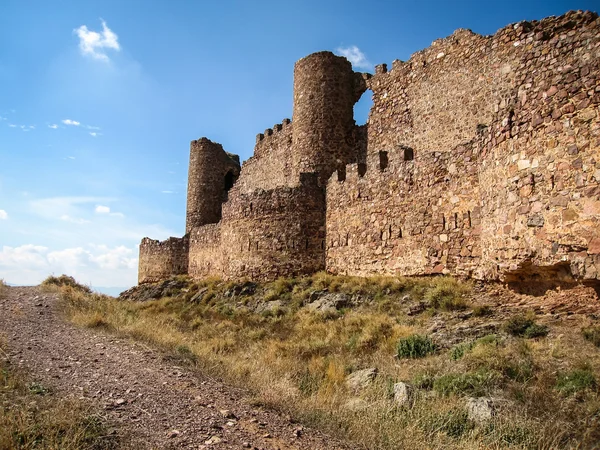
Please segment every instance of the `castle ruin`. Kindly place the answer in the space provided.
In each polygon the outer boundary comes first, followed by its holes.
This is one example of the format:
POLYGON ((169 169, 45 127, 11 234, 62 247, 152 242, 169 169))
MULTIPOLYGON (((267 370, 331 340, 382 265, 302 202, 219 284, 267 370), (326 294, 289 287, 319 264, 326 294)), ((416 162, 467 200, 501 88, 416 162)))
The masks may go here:
POLYGON ((377 66, 374 75, 354 72, 349 61, 329 52, 314 53, 296 62, 294 72, 293 120, 286 119, 257 136, 253 156, 241 165, 238 157, 225 152, 221 145, 204 138, 191 142, 187 198, 186 235, 161 242, 144 237, 140 245, 139 283, 155 282, 180 273, 196 278, 218 276, 227 279, 248 278, 261 280, 321 272, 366 276, 374 274, 413 275, 450 274, 486 280, 514 280, 538 276, 599 283, 600 279, 600 20, 595 13, 576 11, 557 17, 507 26, 492 36, 481 36, 463 28, 412 56, 409 61, 394 61, 390 71, 385 64, 377 66), (368 89, 374 100, 366 125, 356 126, 352 107, 368 89))

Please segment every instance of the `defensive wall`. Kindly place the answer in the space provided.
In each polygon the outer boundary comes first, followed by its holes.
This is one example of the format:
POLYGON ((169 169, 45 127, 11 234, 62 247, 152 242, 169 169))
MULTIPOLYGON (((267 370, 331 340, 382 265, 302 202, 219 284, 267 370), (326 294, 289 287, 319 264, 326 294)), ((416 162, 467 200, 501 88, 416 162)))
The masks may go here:
POLYGON ((257 136, 254 155, 240 167, 239 160, 205 138, 191 143, 186 237, 161 243, 145 238, 140 245, 140 283, 184 272, 196 277, 269 279, 326 270, 332 273, 360 275, 382 274, 423 275, 445 273, 490 280, 523 280, 535 277, 561 277, 569 281, 600 281, 600 21, 595 13, 574 11, 558 17, 510 25, 487 37, 462 29, 411 56, 409 61, 377 66, 373 75, 354 72, 348 60, 328 52, 315 53, 295 63, 292 121, 286 119, 257 136), (353 105, 367 89, 373 94, 373 104, 366 125, 355 126, 353 105))

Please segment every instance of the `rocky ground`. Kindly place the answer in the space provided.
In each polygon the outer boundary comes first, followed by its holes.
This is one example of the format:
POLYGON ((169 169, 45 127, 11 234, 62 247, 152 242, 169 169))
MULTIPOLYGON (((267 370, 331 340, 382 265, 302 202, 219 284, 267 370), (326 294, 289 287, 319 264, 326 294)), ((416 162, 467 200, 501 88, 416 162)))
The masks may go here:
POLYGON ((62 319, 57 303, 57 295, 46 293, 35 287, 9 287, 5 297, 0 299, 0 338, 4 338, 8 345, 7 357, 11 363, 27 370, 32 378, 62 395, 88 401, 102 411, 120 448, 168 449, 177 448, 209 448, 226 449, 245 448, 268 449, 335 449, 348 447, 314 430, 306 428, 274 412, 264 410, 254 405, 246 393, 190 371, 176 361, 145 345, 105 334, 96 330, 80 329, 62 319))

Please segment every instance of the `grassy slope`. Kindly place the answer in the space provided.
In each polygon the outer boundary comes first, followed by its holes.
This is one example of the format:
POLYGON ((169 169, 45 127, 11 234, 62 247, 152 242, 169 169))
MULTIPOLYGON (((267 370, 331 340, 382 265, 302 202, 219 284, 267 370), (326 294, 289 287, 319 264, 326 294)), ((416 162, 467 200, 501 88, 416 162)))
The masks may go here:
POLYGON ((600 401, 597 382, 600 372, 600 351, 582 336, 580 329, 556 321, 548 331, 536 324, 536 316, 513 317, 495 334, 449 347, 438 341, 437 350, 421 358, 398 358, 398 342, 408 338, 409 344, 441 320, 450 323, 460 308, 486 316, 482 322, 494 320, 494 312, 477 303, 469 285, 449 278, 420 279, 386 278, 365 279, 318 274, 309 278, 276 281, 260 287, 254 295, 232 299, 225 295, 237 286, 211 279, 172 291, 171 297, 142 303, 126 302, 84 292, 72 286, 61 289, 70 319, 79 325, 102 328, 160 346, 208 372, 250 389, 261 403, 287 412, 313 425, 347 438, 366 448, 566 448, 579 445, 587 449, 600 440, 600 401), (360 295, 364 303, 337 313, 317 314, 302 308, 311 292, 322 289, 360 295), (497 398, 498 413, 492 421, 478 426, 467 418, 464 397, 485 395, 497 398), (344 380, 353 370, 375 366, 380 372, 374 383, 360 393, 350 392, 344 380), (413 407, 398 407, 392 400, 392 385, 398 381, 407 381, 419 387, 413 407), (252 311, 254 303, 281 300, 283 306, 258 314, 252 311), (416 316, 406 315, 408 301, 412 304, 424 301, 430 308, 416 316), (200 288, 207 288, 200 302, 189 301, 200 288), (525 331, 533 323, 533 332, 525 331))

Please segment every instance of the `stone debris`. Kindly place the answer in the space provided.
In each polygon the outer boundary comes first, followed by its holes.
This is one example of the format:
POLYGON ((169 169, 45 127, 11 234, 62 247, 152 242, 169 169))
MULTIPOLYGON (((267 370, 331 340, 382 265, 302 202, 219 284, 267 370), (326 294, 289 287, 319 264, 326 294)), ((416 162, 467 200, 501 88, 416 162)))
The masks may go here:
POLYGON ((465 401, 466 406, 469 419, 473 420, 475 422, 480 423, 484 423, 492 419, 495 414, 495 407, 493 399, 486 397, 477 397, 479 398, 468 397, 465 401))
POLYGON ((415 391, 413 386, 409 384, 402 382, 398 382, 393 385, 393 389, 394 401, 400 406, 411 406, 414 400, 415 391))
POLYGON ((348 388, 354 391, 358 391, 362 390, 371 385, 377 376, 378 372, 378 368, 367 368, 360 370, 356 371, 350 374, 346 378, 346 384, 348 388))

